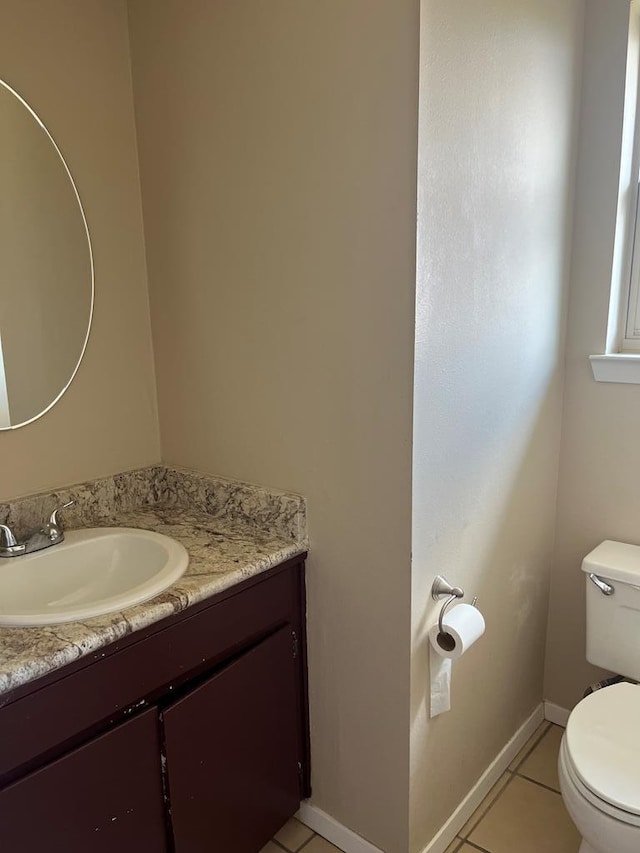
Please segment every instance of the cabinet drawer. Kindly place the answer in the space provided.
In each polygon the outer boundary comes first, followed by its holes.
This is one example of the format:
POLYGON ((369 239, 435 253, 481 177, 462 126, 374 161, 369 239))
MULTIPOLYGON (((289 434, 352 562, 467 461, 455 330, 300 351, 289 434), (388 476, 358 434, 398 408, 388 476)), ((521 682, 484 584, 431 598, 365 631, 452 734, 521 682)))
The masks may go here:
POLYGON ((88 743, 49 765, 0 791, 0 849, 14 853, 34 853, 45 850, 69 853, 132 853, 142 851, 165 853, 167 847, 160 760, 159 720, 156 710, 152 709, 88 743))
POLYGON ((180 620, 137 642, 0 709, 0 782, 16 778, 16 770, 37 758, 47 760, 104 724, 118 718, 134 706, 144 704, 185 681, 190 675, 210 668, 230 653, 247 645, 292 619, 296 611, 296 576, 299 566, 295 565, 189 617, 180 616, 180 620))

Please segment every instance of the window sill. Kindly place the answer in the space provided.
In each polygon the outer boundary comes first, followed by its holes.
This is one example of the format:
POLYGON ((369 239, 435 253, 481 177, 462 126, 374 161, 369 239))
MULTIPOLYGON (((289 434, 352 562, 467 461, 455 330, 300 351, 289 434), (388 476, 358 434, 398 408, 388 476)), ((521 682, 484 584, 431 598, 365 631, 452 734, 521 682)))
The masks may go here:
POLYGON ((640 353, 613 353, 615 354, 593 355, 589 356, 595 380, 599 382, 609 382, 633 384, 640 384, 640 353))

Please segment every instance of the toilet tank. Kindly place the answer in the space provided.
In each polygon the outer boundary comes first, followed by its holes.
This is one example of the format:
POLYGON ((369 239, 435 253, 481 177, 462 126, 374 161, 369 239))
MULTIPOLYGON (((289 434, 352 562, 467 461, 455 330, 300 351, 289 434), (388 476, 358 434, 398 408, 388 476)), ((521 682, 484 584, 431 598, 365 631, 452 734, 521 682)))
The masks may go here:
POLYGON ((586 657, 589 662, 618 674, 640 681, 640 546, 606 540, 585 557, 581 568, 585 572, 586 590, 586 657), (591 573, 614 589, 613 594, 605 595, 591 579, 591 573))

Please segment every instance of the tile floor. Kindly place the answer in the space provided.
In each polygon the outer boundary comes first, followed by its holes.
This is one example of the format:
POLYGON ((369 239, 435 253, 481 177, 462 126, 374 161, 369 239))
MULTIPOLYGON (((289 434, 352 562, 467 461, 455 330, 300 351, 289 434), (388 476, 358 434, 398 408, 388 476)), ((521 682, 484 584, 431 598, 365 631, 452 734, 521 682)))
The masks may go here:
MULTIPOLYGON (((559 790, 557 760, 563 729, 545 721, 530 739, 463 828, 445 853, 550 853, 578 853, 581 838, 565 810, 559 790)), ((293 818, 260 853, 341 853, 338 849, 293 818)))
POLYGON ((298 853, 302 851, 306 853, 341 853, 339 849, 322 838, 293 817, 263 849, 260 853, 298 853))
POLYGON ((530 739, 461 831, 445 853, 476 853, 480 851, 491 853, 578 853, 581 839, 566 811, 560 794, 557 770, 557 758, 563 731, 560 727, 544 722, 530 739))

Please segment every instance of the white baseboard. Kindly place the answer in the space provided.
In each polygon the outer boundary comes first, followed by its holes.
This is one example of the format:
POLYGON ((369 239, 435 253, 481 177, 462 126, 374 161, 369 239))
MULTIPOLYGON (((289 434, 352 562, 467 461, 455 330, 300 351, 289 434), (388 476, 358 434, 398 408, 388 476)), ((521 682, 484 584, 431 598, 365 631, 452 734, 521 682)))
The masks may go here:
MULTIPOLYGON (((545 718, 544 709, 540 704, 500 752, 437 834, 421 853, 444 853, 464 825, 528 740, 545 718)), ((381 850, 355 833, 315 806, 307 802, 302 802, 297 816, 300 821, 346 853, 384 853, 381 850)))
POLYGON ((530 737, 544 720, 543 704, 540 704, 512 737, 476 783, 436 835, 423 850, 422 853, 443 853, 455 838, 457 834, 469 819, 493 786, 506 770, 530 737))
POLYGON ((570 712, 570 711, 555 704, 545 700, 544 705, 544 716, 546 720, 562 727, 566 727, 570 712))
POLYGON ((302 823, 346 853, 385 853, 378 848, 340 823, 332 817, 315 806, 303 801, 296 816, 302 823))

